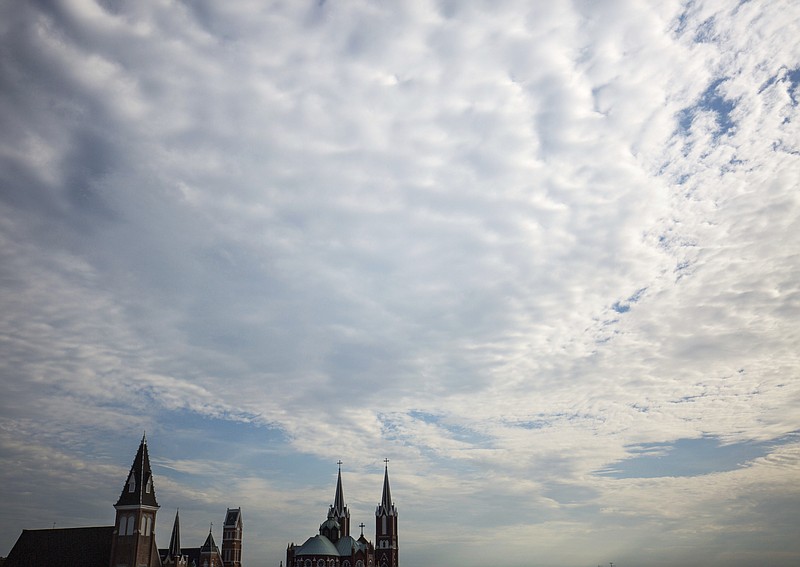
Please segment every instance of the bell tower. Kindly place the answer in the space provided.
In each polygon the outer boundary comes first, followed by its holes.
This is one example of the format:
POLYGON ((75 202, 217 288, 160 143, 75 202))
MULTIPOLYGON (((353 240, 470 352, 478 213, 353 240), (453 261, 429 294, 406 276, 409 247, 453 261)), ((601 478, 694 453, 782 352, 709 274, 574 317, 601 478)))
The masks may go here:
POLYGON ((388 475, 388 459, 384 459, 386 467, 381 502, 376 509, 376 525, 375 558, 376 567, 398 567, 398 514, 391 497, 390 487, 388 475))
POLYGON ((240 508, 233 509, 229 508, 226 513, 225 521, 223 527, 222 558, 225 567, 241 567, 242 537, 243 522, 240 508))
POLYGON ((159 506, 156 501, 146 439, 143 434, 138 450, 119 499, 115 505, 116 513, 116 521, 113 533, 110 567, 156 567, 160 565, 158 551, 155 541, 155 520, 159 506))

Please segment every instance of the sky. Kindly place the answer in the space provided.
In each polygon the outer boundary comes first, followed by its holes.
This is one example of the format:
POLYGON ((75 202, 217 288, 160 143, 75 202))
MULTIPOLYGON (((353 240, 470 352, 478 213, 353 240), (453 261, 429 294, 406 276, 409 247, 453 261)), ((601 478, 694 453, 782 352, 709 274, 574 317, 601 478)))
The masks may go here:
POLYGON ((146 431, 158 501, 157 540, 164 547, 179 507, 184 546, 201 546, 212 521, 218 543, 226 508, 243 507, 245 565, 278 567, 288 544, 316 535, 334 495, 338 459, 353 527, 363 521, 374 540, 374 512, 381 496, 385 458, 399 517, 400 565, 535 567, 797 566, 800 561, 800 27, 800 3, 790 0, 491 0, 337 0, 247 1, 7 0, 0 3, 0 488, 0 555, 7 555, 22 529, 108 525, 142 435, 146 431))

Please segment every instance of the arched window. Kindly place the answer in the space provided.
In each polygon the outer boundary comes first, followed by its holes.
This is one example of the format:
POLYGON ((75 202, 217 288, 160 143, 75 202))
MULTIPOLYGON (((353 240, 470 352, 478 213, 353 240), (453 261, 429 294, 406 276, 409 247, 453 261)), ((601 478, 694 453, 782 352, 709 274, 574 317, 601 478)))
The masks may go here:
POLYGON ((120 521, 118 531, 118 535, 122 536, 133 535, 135 524, 135 516, 124 515, 120 516, 120 521))
POLYGON ((131 473, 128 480, 128 492, 132 493, 136 491, 136 486, 135 477, 133 473, 131 473))

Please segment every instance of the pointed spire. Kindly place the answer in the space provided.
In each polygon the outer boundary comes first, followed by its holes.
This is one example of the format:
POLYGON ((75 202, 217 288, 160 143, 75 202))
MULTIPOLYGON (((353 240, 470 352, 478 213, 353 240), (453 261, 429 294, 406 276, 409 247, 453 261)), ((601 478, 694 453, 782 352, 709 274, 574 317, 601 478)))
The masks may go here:
POLYGON ((392 507, 393 503, 392 502, 389 482, 388 473, 388 466, 389 458, 384 459, 385 465, 385 474, 382 497, 381 506, 388 510, 392 507))
POLYGON ((177 560, 181 555, 180 535, 179 514, 179 510, 176 510, 176 514, 171 537, 167 556, 177 560))
POLYGON ((336 463, 339 465, 338 474, 337 484, 334 501, 333 509, 337 517, 341 517, 344 512, 345 506, 344 498, 343 493, 341 473, 341 469, 342 461, 340 460, 336 463))
POLYGON ((385 465, 385 474, 381 502, 376 509, 376 516, 397 516, 397 511, 393 503, 391 495, 388 473, 388 465, 389 459, 384 459, 385 465))
POLYGON ((334 499, 334 503, 330 506, 328 515, 330 519, 334 519, 338 524, 340 530, 338 537, 345 537, 350 535, 350 513, 345 503, 344 495, 342 485, 341 465, 343 461, 339 460, 337 463, 339 466, 336 490, 334 499))
POLYGON ((119 499, 115 506, 146 506, 158 508, 153 483, 152 474, 147 447, 146 435, 144 433, 139 447, 119 499))

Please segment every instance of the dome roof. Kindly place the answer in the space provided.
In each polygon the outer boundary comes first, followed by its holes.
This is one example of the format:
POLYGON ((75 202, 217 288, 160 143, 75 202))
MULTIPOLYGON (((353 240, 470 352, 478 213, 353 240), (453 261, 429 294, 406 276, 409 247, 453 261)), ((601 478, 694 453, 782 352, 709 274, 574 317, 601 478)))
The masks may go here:
POLYGON ((332 556, 337 557, 340 555, 336 547, 328 538, 322 535, 317 535, 310 538, 295 552, 295 556, 306 556, 310 555, 325 556, 332 556))
POLYGON ((338 530, 340 529, 340 524, 333 518, 329 517, 320 527, 320 532, 324 529, 333 530, 333 529, 338 530))

